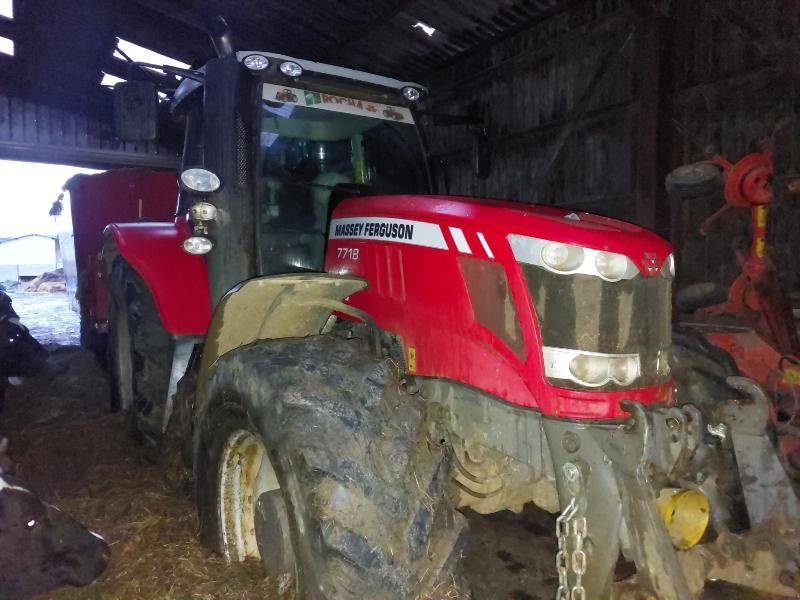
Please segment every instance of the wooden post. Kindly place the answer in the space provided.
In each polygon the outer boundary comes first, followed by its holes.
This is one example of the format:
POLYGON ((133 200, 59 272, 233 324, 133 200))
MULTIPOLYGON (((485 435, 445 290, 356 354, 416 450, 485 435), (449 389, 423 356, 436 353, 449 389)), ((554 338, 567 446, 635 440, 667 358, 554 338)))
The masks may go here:
POLYGON ((659 19, 657 11, 653 10, 645 14, 640 14, 637 23, 635 38, 634 65, 636 104, 639 109, 635 111, 634 132, 634 182, 636 205, 636 220, 638 224, 651 229, 668 229, 668 223, 657 224, 658 205, 663 201, 663 183, 659 175, 658 152, 658 137, 660 110, 659 79, 660 73, 660 50, 659 19))

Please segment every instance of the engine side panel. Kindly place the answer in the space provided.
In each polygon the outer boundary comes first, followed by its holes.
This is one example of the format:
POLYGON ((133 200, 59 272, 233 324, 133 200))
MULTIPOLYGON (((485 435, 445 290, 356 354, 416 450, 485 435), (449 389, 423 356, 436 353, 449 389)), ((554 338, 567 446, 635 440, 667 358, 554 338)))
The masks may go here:
POLYGON ((191 234, 188 224, 181 218, 172 223, 130 223, 109 225, 104 232, 106 237, 113 236, 119 253, 142 278, 150 289, 163 324, 166 330, 173 335, 205 335, 211 319, 211 308, 207 267, 203 257, 188 254, 182 248, 182 241, 191 234))

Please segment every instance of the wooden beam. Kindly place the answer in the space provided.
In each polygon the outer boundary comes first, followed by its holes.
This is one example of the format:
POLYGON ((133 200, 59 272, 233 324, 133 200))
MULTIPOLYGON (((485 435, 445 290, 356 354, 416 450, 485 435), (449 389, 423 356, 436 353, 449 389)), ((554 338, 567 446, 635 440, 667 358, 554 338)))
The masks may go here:
POLYGON ((660 68, 660 48, 659 17, 656 11, 641 15, 637 18, 634 45, 634 69, 636 85, 636 106, 634 126, 634 158, 635 162, 634 181, 636 204, 636 220, 639 225, 651 229, 657 229, 657 215, 662 212, 658 206, 664 202, 663 184, 659 173, 658 148, 658 138, 661 99, 659 86, 660 68))
POLYGON ((0 15, 0 36, 8 38, 14 39, 16 31, 16 24, 13 19, 8 18, 0 15))
POLYGON ((333 57, 338 57, 349 46, 365 37, 391 20, 398 14, 406 10, 415 4, 419 0, 400 0, 371 20, 364 26, 353 32, 338 42, 331 52, 333 57))
POLYGON ((86 148, 71 146, 41 144, 33 142, 24 142, 4 140, 0 140, 0 159, 57 164, 65 164, 93 168, 123 167, 121 166, 177 170, 180 164, 180 156, 164 154, 154 154, 118 151, 107 149, 86 148))
POLYGON ((207 28, 201 17, 194 11, 178 9, 169 6, 161 0, 133 0, 134 4, 147 9, 161 16, 205 33, 207 28))

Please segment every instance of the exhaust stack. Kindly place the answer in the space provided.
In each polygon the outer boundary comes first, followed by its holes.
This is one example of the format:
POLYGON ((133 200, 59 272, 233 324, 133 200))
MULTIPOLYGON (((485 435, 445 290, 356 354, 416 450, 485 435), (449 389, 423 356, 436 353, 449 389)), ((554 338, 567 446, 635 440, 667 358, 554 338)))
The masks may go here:
POLYGON ((208 28, 208 32, 210 36, 216 52, 219 58, 225 58, 233 55, 234 51, 231 36, 230 28, 224 18, 220 16, 216 16, 209 21, 208 28))

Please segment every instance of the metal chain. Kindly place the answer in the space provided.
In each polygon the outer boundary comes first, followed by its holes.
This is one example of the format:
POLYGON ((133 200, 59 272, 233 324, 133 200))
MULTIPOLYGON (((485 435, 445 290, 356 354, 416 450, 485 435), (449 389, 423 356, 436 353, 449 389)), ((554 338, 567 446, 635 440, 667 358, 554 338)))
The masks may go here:
POLYGON ((575 519, 572 524, 574 543, 575 548, 572 554, 572 559, 571 563, 572 569, 576 576, 574 585, 571 594, 571 600, 585 600, 585 590, 582 584, 582 576, 586 573, 587 563, 587 557, 583 549, 583 544, 587 534, 587 523, 585 515, 575 519))
POLYGON ((556 520, 556 532, 558 544, 558 550, 556 556, 556 566, 558 574, 559 584, 556 595, 556 600, 570 600, 570 593, 568 579, 568 572, 570 565, 569 553, 567 549, 568 543, 569 525, 572 518, 577 510, 577 500, 574 496, 567 506, 556 520))
POLYGON ((577 498, 573 496, 568 504, 556 520, 556 531, 558 546, 556 557, 556 564, 559 584, 556 594, 556 600, 586 600, 586 591, 582 584, 582 577, 587 571, 587 556, 584 550, 584 542, 588 533, 587 521, 585 516, 575 518, 578 508, 577 498), (575 575, 575 584, 570 588, 568 579, 570 569, 575 575), (570 531, 571 532, 574 550, 570 553, 568 548, 570 531))

